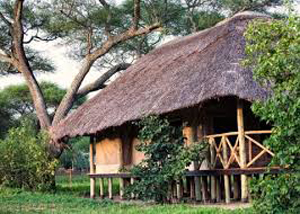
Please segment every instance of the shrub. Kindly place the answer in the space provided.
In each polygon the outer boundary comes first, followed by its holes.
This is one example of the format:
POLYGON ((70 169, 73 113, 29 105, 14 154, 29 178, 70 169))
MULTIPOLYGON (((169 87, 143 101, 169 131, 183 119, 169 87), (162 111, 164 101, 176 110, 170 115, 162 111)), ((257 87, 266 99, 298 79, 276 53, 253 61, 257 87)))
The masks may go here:
POLYGON ((24 120, 21 127, 10 129, 6 138, 0 141, 0 185, 11 187, 23 188, 35 190, 47 190, 53 187, 54 176, 55 168, 57 164, 57 161, 50 158, 47 151, 46 142, 49 140, 46 134, 36 132, 32 127, 34 127, 28 120, 24 120))
POLYGON ((141 143, 137 146, 137 150, 145 154, 145 159, 139 164, 133 167, 131 170, 132 175, 138 177, 138 180, 125 189, 125 194, 128 196, 133 193, 143 200, 153 200, 160 203, 167 202, 170 182, 181 179, 184 174, 185 168, 194 160, 202 161, 204 157, 203 152, 202 152, 206 147, 204 143, 198 143, 190 147, 186 147, 184 143, 184 139, 182 135, 182 127, 171 126, 167 119, 160 119, 154 115, 149 117, 145 118, 138 124, 140 128, 139 137, 141 143))
POLYGON ((250 25, 247 31, 246 38, 248 43, 246 49, 248 56, 246 64, 251 65, 253 69, 255 79, 263 86, 272 91, 271 96, 263 102, 258 102, 253 105, 253 109, 254 113, 273 125, 271 137, 264 142, 275 154, 271 165, 286 167, 292 172, 291 174, 277 175, 268 175, 264 180, 255 180, 252 185, 252 191, 256 213, 300 213, 300 184, 299 180, 300 160, 300 137, 299 133, 300 127, 300 68, 299 64, 300 54, 300 17, 291 14, 288 18, 281 20, 274 20, 271 22, 256 22, 250 25))

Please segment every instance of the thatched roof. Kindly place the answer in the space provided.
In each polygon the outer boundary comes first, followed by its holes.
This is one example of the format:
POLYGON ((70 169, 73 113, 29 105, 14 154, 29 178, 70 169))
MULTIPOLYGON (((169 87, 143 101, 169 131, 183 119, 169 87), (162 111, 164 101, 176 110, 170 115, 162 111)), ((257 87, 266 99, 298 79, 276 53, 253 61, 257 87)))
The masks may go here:
POLYGON ((206 100, 223 96, 235 96, 250 101, 258 99, 264 99, 268 93, 253 80, 252 71, 243 67, 239 63, 244 57, 245 40, 243 36, 248 22, 256 18, 267 18, 260 14, 246 12, 239 14, 218 24, 214 27, 197 33, 174 40, 152 51, 141 58, 117 79, 91 99, 81 106, 53 129, 55 138, 70 137, 95 133, 110 127, 119 126, 126 122, 134 120, 150 114, 161 114, 196 105, 206 100))

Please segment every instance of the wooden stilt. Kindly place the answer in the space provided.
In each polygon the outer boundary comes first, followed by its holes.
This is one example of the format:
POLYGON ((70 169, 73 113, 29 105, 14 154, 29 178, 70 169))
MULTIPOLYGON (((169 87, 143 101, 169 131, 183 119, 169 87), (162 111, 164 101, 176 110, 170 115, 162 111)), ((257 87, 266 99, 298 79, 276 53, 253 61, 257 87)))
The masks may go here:
MULTIPOLYGON (((242 101, 238 99, 237 104, 237 119, 238 127, 239 145, 239 149, 241 168, 243 169, 247 168, 247 163, 246 148, 245 139, 244 122, 243 109, 243 105, 242 101)), ((242 202, 247 202, 248 192, 248 187, 247 176, 245 175, 241 175, 241 198, 242 202)))
POLYGON ((177 199, 180 200, 181 198, 181 194, 182 196, 181 191, 181 186, 180 181, 176 181, 176 191, 177 199))
MULTIPOLYGON (((229 177, 228 175, 224 175, 224 179, 225 201, 226 203, 230 203, 230 182, 229 177)), ((224 138, 224 136, 221 141, 221 142, 223 145, 223 160, 225 164, 226 165, 228 161, 228 151, 227 144, 224 138)))
MULTIPOLYGON (((132 176, 130 179, 130 184, 133 185, 134 183, 134 178, 132 176)), ((134 199, 135 197, 134 193, 131 193, 131 199, 134 199)))
MULTIPOLYGON (((211 176, 211 202, 214 203, 216 202, 216 178, 215 176, 211 176)), ((210 148, 210 161, 211 169, 214 169, 213 163, 214 163, 216 153, 215 150, 214 146, 211 143, 210 148)))
POLYGON ((109 199, 113 199, 113 179, 112 178, 108 178, 108 195, 109 199))
POLYGON ((123 200, 124 192, 124 179, 123 178, 119 178, 119 189, 120 199, 123 200))
POLYGON ((233 178, 233 197, 235 201, 238 201, 240 197, 240 176, 236 175, 234 175, 233 178))
POLYGON ((222 199, 221 194, 221 190, 220 181, 220 177, 216 176, 216 202, 219 202, 217 203, 221 202, 221 197, 222 199))
POLYGON ((207 203, 209 198, 208 195, 208 189, 207 176, 202 176, 201 178, 202 194, 203 202, 206 203, 207 203))
POLYGON ((195 198, 195 179, 193 178, 189 178, 189 182, 190 192, 190 197, 193 201, 195 198))
MULTIPOLYGON (((90 174, 94 174, 95 172, 94 155, 94 148, 95 138, 96 137, 92 136, 90 138, 90 174)), ((90 198, 95 198, 95 178, 90 178, 90 198)))
POLYGON ((103 199, 104 197, 104 179, 102 178, 100 178, 99 181, 100 197, 101 198, 103 199))

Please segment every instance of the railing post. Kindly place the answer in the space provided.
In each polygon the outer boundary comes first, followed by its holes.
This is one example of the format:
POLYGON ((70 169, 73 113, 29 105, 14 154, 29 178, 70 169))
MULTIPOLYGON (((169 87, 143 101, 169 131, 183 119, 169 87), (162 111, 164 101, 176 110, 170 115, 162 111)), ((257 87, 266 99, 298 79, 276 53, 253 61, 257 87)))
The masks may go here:
MULTIPOLYGON (((214 203, 216 202, 216 176, 213 176, 212 174, 211 179, 211 202, 214 203)), ((210 152, 211 156, 210 156, 211 158, 210 163, 211 169, 214 169, 214 162, 216 154, 216 152, 214 146, 213 147, 213 142, 210 142, 210 152)))
MULTIPOLYGON (((245 137, 244 122, 243 109, 243 105, 242 101, 238 99, 237 102, 237 119, 238 129, 239 145, 239 149, 241 168, 243 169, 247 168, 247 159, 246 150, 245 137)), ((247 176, 242 174, 241 177, 241 198, 242 202, 247 202, 248 193, 248 189, 247 176)))
MULTIPOLYGON (((224 175, 224 181, 225 197, 225 201, 226 203, 230 203, 230 182, 229 175, 224 175)), ((223 157, 224 165, 226 166, 228 162, 228 152, 226 140, 226 136, 223 136, 221 140, 221 142, 223 145, 223 157)))
MULTIPOLYGON (((90 138, 90 174, 94 174, 95 172, 94 156, 95 138, 96 137, 92 136, 90 138)), ((90 178, 90 198, 95 198, 95 178, 90 178)))

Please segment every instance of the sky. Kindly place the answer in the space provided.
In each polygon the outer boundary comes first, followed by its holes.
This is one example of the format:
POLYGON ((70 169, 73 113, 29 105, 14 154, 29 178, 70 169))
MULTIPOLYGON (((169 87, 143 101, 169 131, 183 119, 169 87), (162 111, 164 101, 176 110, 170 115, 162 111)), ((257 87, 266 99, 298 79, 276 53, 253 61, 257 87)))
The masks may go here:
MULTIPOLYGON (((34 42, 33 45, 34 48, 39 51, 45 56, 52 59, 53 63, 57 69, 54 73, 40 74, 37 75, 38 81, 45 80, 57 83, 57 84, 63 88, 67 88, 71 83, 72 79, 74 78, 80 67, 80 61, 77 61, 69 57, 67 53, 68 47, 60 45, 58 42, 34 42)), ((10 76, 0 77, 0 89, 12 84, 18 84, 24 82, 22 75, 8 75, 10 76)), ((105 70, 100 71, 98 70, 92 69, 87 76, 84 81, 82 85, 84 85, 91 82, 100 76, 105 70)), ((296 7, 297 12, 300 13, 300 1, 296 7)))

